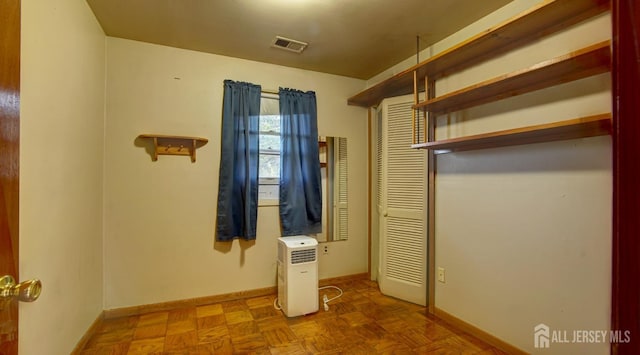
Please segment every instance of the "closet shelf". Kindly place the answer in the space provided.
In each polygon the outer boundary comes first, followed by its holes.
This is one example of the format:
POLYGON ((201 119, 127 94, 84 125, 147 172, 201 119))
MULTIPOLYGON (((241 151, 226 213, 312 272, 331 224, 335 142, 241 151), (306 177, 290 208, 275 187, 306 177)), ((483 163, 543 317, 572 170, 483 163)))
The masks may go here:
POLYGON ((611 59, 610 41, 604 41, 568 54, 545 61, 528 68, 485 81, 469 87, 425 101, 413 106, 413 108, 440 114, 459 110, 542 89, 609 71, 611 59))
POLYGON ((463 42, 385 80, 359 93, 348 99, 348 105, 367 107, 376 106, 383 98, 413 93, 414 87, 413 76, 416 71, 418 80, 418 88, 424 88, 424 78, 435 79, 463 69, 497 56, 501 54, 568 27, 583 20, 609 10, 610 6, 610 0, 549 0, 519 15, 485 31, 463 42))
POLYGON ((142 134, 137 137, 145 139, 152 139, 154 151, 153 150, 152 160, 157 161, 159 155, 177 155, 190 156, 192 162, 196 162, 196 149, 204 145, 209 141, 206 138, 182 136, 151 134, 142 134))
POLYGON ((528 144, 597 136, 611 134, 612 124, 611 113, 584 117, 551 123, 530 126, 481 134, 414 144, 411 148, 433 150, 435 154, 439 154, 462 151, 528 144))

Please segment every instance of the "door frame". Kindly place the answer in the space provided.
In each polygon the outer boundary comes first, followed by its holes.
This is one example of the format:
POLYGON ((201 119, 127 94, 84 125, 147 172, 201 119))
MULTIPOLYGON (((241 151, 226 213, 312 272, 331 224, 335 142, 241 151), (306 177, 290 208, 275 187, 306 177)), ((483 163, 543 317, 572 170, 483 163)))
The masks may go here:
POLYGON ((637 168, 637 156, 640 152, 640 141, 637 136, 640 131, 640 69, 638 65, 640 58, 637 47, 637 40, 640 33, 640 6, 636 0, 613 0, 612 5, 612 85, 613 129, 612 133, 613 149, 613 165, 612 280, 611 330, 630 331, 631 342, 627 343, 611 344, 611 354, 640 354, 640 288, 638 284, 638 275, 640 275, 640 219, 636 218, 640 207, 640 173, 637 168))

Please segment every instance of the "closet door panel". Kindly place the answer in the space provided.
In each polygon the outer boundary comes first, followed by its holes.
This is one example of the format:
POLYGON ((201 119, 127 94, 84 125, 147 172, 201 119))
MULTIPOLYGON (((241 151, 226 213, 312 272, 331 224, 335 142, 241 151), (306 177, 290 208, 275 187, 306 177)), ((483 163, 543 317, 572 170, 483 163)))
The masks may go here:
POLYGON ((382 172, 379 194, 381 201, 382 216, 380 226, 380 248, 381 262, 379 282, 381 290, 384 294, 422 305, 426 305, 427 297, 427 213, 426 208, 427 186, 427 160, 425 151, 412 149, 411 99, 403 97, 384 100, 382 104, 382 138, 382 165, 378 171, 382 172))

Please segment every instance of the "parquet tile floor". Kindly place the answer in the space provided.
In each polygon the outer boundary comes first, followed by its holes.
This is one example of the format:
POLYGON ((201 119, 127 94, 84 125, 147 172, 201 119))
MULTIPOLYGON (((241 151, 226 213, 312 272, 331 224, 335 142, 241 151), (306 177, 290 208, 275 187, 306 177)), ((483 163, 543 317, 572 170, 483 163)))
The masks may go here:
MULTIPOLYGON (((425 308, 382 295, 376 283, 364 280, 351 281, 333 284, 343 289, 343 296, 330 302, 330 311, 324 311, 321 304, 318 313, 289 319, 273 307, 275 295, 219 303, 201 306, 105 320, 94 336, 89 340, 80 355, 167 354, 484 354, 504 354, 503 352, 428 315, 425 308)), ((320 300, 325 292, 330 298, 338 294, 335 289, 321 290, 320 300)))

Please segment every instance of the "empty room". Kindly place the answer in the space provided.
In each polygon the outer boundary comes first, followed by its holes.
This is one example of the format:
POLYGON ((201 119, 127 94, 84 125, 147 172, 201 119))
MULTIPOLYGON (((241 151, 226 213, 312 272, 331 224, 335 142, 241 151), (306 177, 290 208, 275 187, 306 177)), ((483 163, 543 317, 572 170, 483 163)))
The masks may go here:
POLYGON ((640 350, 639 242, 640 177, 636 167, 640 71, 637 44, 640 6, 632 0, 408 0, 404 1, 270 0, 3 0, 0 6, 1 61, 0 116, 0 354, 528 354, 637 354, 640 350))

